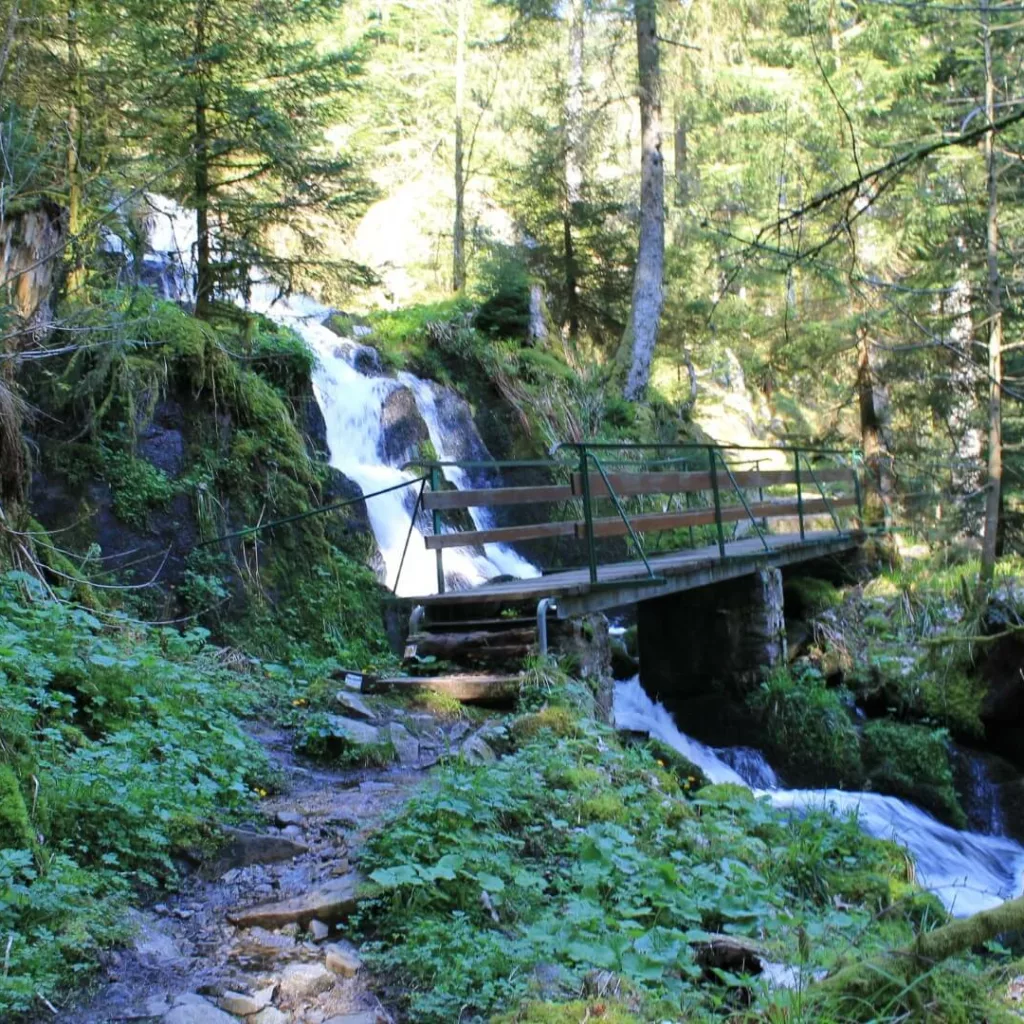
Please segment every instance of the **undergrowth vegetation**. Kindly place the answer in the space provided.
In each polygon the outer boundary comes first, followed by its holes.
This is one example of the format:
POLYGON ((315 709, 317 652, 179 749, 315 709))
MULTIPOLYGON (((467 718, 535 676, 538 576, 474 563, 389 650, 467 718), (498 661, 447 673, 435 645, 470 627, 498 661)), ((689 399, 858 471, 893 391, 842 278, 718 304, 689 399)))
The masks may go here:
POLYGON ((0 577, 0 871, 0 927, 6 952, 0 983, 0 1016, 28 1011, 40 994, 52 997, 94 964, 99 949, 124 935, 119 911, 131 892, 175 882, 177 855, 209 844, 215 835, 213 822, 248 809, 255 789, 270 785, 268 765, 261 750, 243 732, 240 721, 261 694, 255 678, 226 667, 201 630, 152 629, 106 612, 102 620, 89 611, 52 600, 36 580, 19 572, 0 577))
POLYGON ((556 688, 548 690, 548 706, 511 724, 514 749, 497 762, 477 767, 458 762, 438 772, 436 788, 415 798, 373 838, 362 862, 378 892, 366 907, 362 922, 373 964, 391 983, 411 1019, 424 1022, 477 1021, 526 1001, 504 1020, 568 1021, 555 1003, 573 1005, 593 971, 608 971, 621 981, 623 1005, 610 1020, 704 1019, 743 1005, 751 980, 701 963, 697 952, 710 935, 722 932, 756 942, 769 960, 797 965, 801 988, 808 986, 815 970, 832 966, 855 947, 862 955, 906 940, 917 927, 930 928, 945 917, 940 905, 908 883, 906 858, 897 847, 865 836, 855 822, 820 813, 795 816, 774 810, 740 787, 710 786, 688 791, 647 747, 621 747, 611 731, 583 713, 556 688))

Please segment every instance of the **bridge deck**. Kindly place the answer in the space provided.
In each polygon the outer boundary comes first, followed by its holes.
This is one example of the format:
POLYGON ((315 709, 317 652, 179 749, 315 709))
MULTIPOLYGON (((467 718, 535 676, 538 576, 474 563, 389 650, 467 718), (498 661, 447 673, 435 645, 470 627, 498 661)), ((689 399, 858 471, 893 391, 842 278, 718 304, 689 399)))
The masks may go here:
POLYGON ((599 565, 597 584, 592 584, 588 568, 564 570, 529 579, 489 583, 471 589, 404 599, 428 607, 480 605, 534 601, 546 597, 557 598, 559 618, 594 611, 604 610, 745 575, 767 566, 780 567, 853 550, 860 542, 862 534, 830 531, 808 531, 802 541, 799 534, 765 535, 770 551, 755 537, 728 543, 724 559, 717 546, 689 549, 648 557, 657 579, 651 580, 641 560, 599 565))

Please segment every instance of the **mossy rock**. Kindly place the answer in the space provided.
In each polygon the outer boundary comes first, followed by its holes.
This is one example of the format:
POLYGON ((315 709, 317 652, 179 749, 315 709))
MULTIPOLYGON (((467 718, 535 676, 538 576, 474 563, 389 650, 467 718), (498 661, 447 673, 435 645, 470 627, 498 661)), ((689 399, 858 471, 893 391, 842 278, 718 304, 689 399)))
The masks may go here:
POLYGON ((542 731, 549 730, 556 736, 560 738, 575 737, 579 731, 579 723, 577 717, 568 707, 548 706, 537 712, 520 717, 512 725, 511 730, 512 736, 517 746, 521 746, 536 738, 542 731))
POLYGON ((9 765, 0 764, 0 849, 33 849, 36 840, 26 803, 16 774, 9 765))
POLYGON ((879 870, 850 871, 846 868, 829 873, 828 888, 833 897, 842 902, 864 906, 873 913, 902 918, 919 928, 924 925, 931 927, 944 923, 948 918, 948 914, 941 902, 935 895, 922 890, 912 883, 879 870))
POLYGON ((645 747, 658 762, 674 777, 684 791, 692 792, 701 790, 709 785, 709 780, 702 770, 665 742, 653 737, 646 742, 645 747))
POLYGON ((622 1005, 606 999, 598 1000, 576 1000, 564 1003, 540 1001, 526 1003, 513 1011, 492 1017, 491 1024, 578 1024, 582 1021, 599 1021, 603 1024, 641 1024, 641 1019, 622 1005))
POLYGON ((948 738, 946 732, 919 725, 911 725, 882 719, 870 723, 864 728, 862 741, 863 759, 872 789, 909 799, 956 828, 966 828, 967 820, 955 791, 948 747, 948 738))

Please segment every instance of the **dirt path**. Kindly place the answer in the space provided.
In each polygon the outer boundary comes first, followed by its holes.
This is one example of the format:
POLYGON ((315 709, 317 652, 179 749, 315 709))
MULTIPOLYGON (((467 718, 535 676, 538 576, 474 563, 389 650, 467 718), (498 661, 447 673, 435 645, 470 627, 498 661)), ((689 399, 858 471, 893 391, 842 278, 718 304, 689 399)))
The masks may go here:
POLYGON ((431 779, 425 769, 436 757, 437 745, 456 746, 468 727, 424 723, 422 714, 418 724, 422 740, 416 756, 407 753, 404 766, 375 770, 328 770, 301 762, 293 755, 288 735, 262 726, 255 734, 285 776, 284 792, 260 804, 261 817, 245 829, 275 837, 273 843, 297 842, 306 850, 278 863, 223 868, 224 862, 205 869, 212 879, 191 875, 172 899, 132 914, 138 930, 133 945, 110 956, 94 999, 58 1019, 67 1024, 103 1024, 132 1021, 172 1024, 237 1024, 241 1018, 254 1024, 367 1024, 391 1020, 370 990, 354 948, 346 942, 344 925, 330 929, 289 924, 278 928, 234 927, 226 918, 231 909, 304 896, 350 879, 352 857, 376 825, 431 779))

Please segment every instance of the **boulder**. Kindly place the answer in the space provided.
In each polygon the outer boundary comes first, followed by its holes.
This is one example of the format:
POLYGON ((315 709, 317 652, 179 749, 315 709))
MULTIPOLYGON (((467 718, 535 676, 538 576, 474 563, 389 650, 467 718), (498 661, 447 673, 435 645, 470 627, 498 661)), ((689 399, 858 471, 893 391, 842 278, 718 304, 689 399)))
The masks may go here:
POLYGON ((375 745, 381 742, 380 730, 376 727, 358 720, 338 715, 328 715, 329 722, 336 735, 343 735, 353 743, 361 745, 375 745))
POLYGON ((288 899, 230 911, 227 916, 228 921, 238 927, 279 928, 292 923, 307 927, 314 918, 329 924, 345 918, 355 910, 358 902, 357 892, 364 879, 358 874, 352 873, 344 877, 332 880, 305 894, 288 899))
POLYGON ((276 985, 270 985, 252 994, 242 993, 231 991, 225 991, 217 1000, 219 1006, 224 1010, 237 1016, 250 1016, 256 1014, 269 1005, 274 995, 276 985))
POLYGON ((334 974, 347 978, 354 977, 362 967, 362 962, 356 954, 338 945, 326 946, 325 966, 334 974))
POLYGON ((355 718, 373 722, 377 721, 377 715, 358 695, 341 689, 336 695, 336 702, 341 705, 348 715, 355 718))
POLYGON ((285 968, 280 979, 280 997, 283 1002, 294 1003, 314 997, 327 991, 335 985, 335 976, 322 963, 292 964, 285 968))
POLYGON ((291 810, 281 810, 275 813, 275 822, 278 827, 283 828, 290 826, 301 826, 305 824, 305 817, 297 811, 291 810))
POLYGON ((207 879, 217 878, 229 871, 255 864, 267 864, 289 860, 308 852, 308 847, 289 838, 264 834, 223 826, 221 831, 226 841, 217 851, 212 860, 205 862, 200 869, 201 876, 207 879))
POLYGON ((381 434, 377 452, 385 464, 398 466, 418 456, 421 444, 429 441, 429 430, 417 407, 415 396, 410 388, 402 386, 392 390, 384 401, 381 418, 381 434))
POLYGON ((491 763, 497 760, 497 756, 486 740, 478 732, 467 738, 460 747, 460 752, 471 764, 484 764, 491 763))
POLYGON ((378 1024, 379 1017, 376 1011, 363 1011, 355 1013, 339 1015, 330 1018, 323 1024, 378 1024))
POLYGON ((310 922, 309 929, 311 935, 314 941, 318 942, 322 941, 328 937, 330 933, 330 926, 319 920, 315 919, 310 922))
POLYGON ((405 727, 397 723, 392 723, 389 727, 390 740, 395 749, 399 763, 405 766, 415 766, 419 760, 419 742, 405 727))

